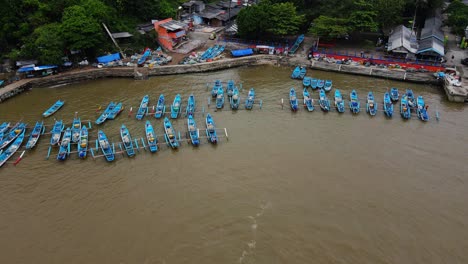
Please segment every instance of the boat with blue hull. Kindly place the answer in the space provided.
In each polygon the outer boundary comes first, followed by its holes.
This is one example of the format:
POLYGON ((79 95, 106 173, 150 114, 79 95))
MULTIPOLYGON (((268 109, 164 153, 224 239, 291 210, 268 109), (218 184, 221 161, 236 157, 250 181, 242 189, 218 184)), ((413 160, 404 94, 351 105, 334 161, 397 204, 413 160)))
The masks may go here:
POLYGON ((143 97, 137 112, 136 117, 137 120, 140 120, 147 115, 148 111, 149 97, 149 95, 146 95, 143 97))
POLYGON ((174 100, 172 105, 171 106, 171 118, 174 119, 178 118, 180 114, 181 110, 181 98, 180 94, 177 94, 174 100))
POLYGON ((40 137, 43 132, 44 127, 43 125, 43 121, 39 122, 36 122, 36 123, 30 135, 26 145, 26 149, 31 149, 35 147, 40 137))
POLYGON ((206 117, 206 134, 209 142, 213 144, 216 144, 218 141, 218 139, 215 124, 213 119, 211 115, 208 113, 206 117))
POLYGON ((391 118, 393 115, 394 110, 392 100, 389 92, 386 92, 384 95, 384 99, 383 106, 384 112, 386 116, 391 118))
POLYGON ((392 102, 395 102, 399 100, 399 92, 397 88, 393 87, 392 87, 390 91, 390 97, 392 102))
POLYGON ((161 94, 158 100, 157 107, 156 105, 155 113, 154 117, 158 119, 162 117, 165 113, 165 99, 163 94, 161 94))
POLYGON ((251 88, 249 91, 248 95, 245 102, 245 107, 247 110, 251 110, 253 106, 255 98, 255 93, 254 88, 251 88))
POLYGON ((359 100, 357 92, 354 90, 352 90, 350 94, 350 99, 349 106, 351 113, 356 114, 360 112, 360 100, 359 100))
POLYGON ((54 125, 51 131, 51 138, 50 143, 53 147, 53 145, 58 145, 61 138, 61 135, 64 128, 64 124, 63 124, 62 120, 57 120, 54 125))
POLYGON ((77 143, 79 140, 80 136, 81 126, 82 126, 80 118, 75 116, 75 117, 73 121, 71 130, 72 136, 72 141, 73 143, 77 143))
POLYGON ((325 112, 331 111, 330 110, 330 102, 325 93, 324 89, 320 89, 319 98, 319 104, 321 109, 325 112))
POLYGON ((237 87, 235 87, 233 92, 233 96, 230 99, 230 105, 232 110, 237 110, 239 108, 240 102, 240 96, 239 91, 237 87))
POLYGON ((52 115, 56 112, 64 105, 65 101, 59 100, 55 102, 54 105, 53 105, 43 113, 43 117, 48 117, 52 115))
POLYGON ((295 79, 299 79, 301 74, 301 68, 300 66, 296 66, 291 75, 291 78, 295 79))
POLYGON ((89 135, 87 127, 85 125, 81 127, 80 134, 80 138, 78 142, 78 157, 83 159, 87 157, 88 147, 88 137, 89 135))
POLYGON ((211 92, 212 97, 215 98, 217 97, 217 93, 220 88, 223 89, 223 86, 221 80, 215 80, 215 82, 211 92))
POLYGON ((297 111, 298 109, 298 101, 295 89, 293 88, 291 88, 289 94, 289 99, 292 112, 293 111, 297 111))
POLYGON ((186 116, 188 116, 190 114, 194 115, 196 106, 195 98, 193 94, 190 94, 190 96, 188 98, 186 110, 186 116))
POLYGON ((216 103, 216 108, 219 109, 223 108, 224 106, 225 99, 224 96, 224 89, 221 87, 220 87, 217 92, 216 103))
POLYGON ((335 89, 334 100, 335 106, 338 112, 340 113, 344 113, 345 111, 345 103, 343 99, 342 95, 339 89, 335 89))
POLYGON ((314 111, 314 102, 310 95, 310 94, 307 88, 303 88, 303 103, 306 108, 309 112, 314 111))
POLYGON ((164 135, 167 145, 174 149, 178 148, 179 146, 179 141, 178 143, 176 132, 173 127, 170 121, 166 116, 164 119, 164 125, 165 135, 164 135))
POLYGON ((408 106, 411 108, 416 107, 416 103, 414 94, 412 90, 411 89, 407 89, 406 91, 408 106))
POLYGON ((377 102, 376 102, 372 91, 370 91, 367 96, 366 109, 368 113, 372 116, 375 116, 377 112, 377 102))
POLYGON ((324 85, 324 87, 323 87, 325 91, 326 92, 327 92, 331 91, 332 87, 332 80, 325 80, 324 85))
POLYGON ((8 160, 12 156, 13 156, 20 147, 24 139, 25 130, 23 129, 21 133, 17 135, 12 144, 7 148, 0 154, 0 167, 2 167, 8 160))
POLYGON ((26 128, 26 124, 24 123, 18 123, 12 127, 8 132, 4 133, 2 140, 0 143, 0 150, 4 149, 20 135, 26 128))
POLYGON ((126 126, 122 124, 120 131, 121 139, 122 139, 122 143, 127 154, 130 157, 134 156, 135 154, 132 137, 131 136, 129 131, 126 126))
POLYGON ((145 128, 145 133, 147 141, 148 149, 149 147, 150 152, 154 153, 158 151, 158 146, 157 137, 154 130, 152 125, 151 125, 150 121, 146 121, 145 128))
POLYGON ((400 113, 402 117, 402 118, 406 119, 410 119, 411 118, 411 114, 409 105, 408 104, 407 95, 405 94, 401 97, 400 104, 400 113))
POLYGON ((318 88, 318 79, 314 78, 312 78, 311 81, 311 88, 315 90, 316 89, 318 88))
POLYGON ((306 67, 301 67, 300 69, 300 73, 299 78, 302 79, 306 76, 307 71, 306 67))
POLYGON ((70 151, 70 147, 72 138, 72 135, 71 128, 68 127, 65 131, 63 135, 62 140, 59 145, 59 151, 57 155, 57 160, 63 161, 66 160, 69 155, 70 151))
POLYGON ((105 133, 101 130, 99 130, 98 133, 98 141, 99 145, 104 157, 109 162, 113 161, 115 158, 115 152, 113 146, 112 147, 105 133))
POLYGON ((233 80, 229 80, 227 84, 226 92, 228 97, 231 97, 233 94, 235 86, 235 82, 233 80))
POLYGON ((109 112, 109 113, 107 117, 107 119, 112 120, 116 118, 124 109, 124 108, 121 102, 120 102, 110 111, 109 112))
POLYGON ((423 121, 425 121, 425 122, 429 120, 429 116, 427 112, 427 107, 425 104, 425 102, 422 96, 418 96, 417 99, 417 110, 416 110, 418 118, 423 121))
POLYGON ((98 118, 95 122, 95 123, 99 125, 100 124, 104 123, 107 119, 110 112, 115 108, 116 104, 114 102, 110 102, 107 107, 98 118))
POLYGON ((325 80, 318 79, 317 84, 317 88, 320 89, 324 88, 325 82, 325 80))
POLYGON ((199 138, 199 130, 197 129, 196 122, 193 116, 189 114, 187 122, 188 132, 190 139, 191 144, 194 146, 199 146, 200 143, 199 138))
POLYGON ((0 133, 3 133, 7 131, 9 127, 10 123, 11 122, 3 122, 0 126, 0 133))
POLYGON ((303 78, 303 87, 306 88, 311 87, 312 78, 307 76, 303 78))

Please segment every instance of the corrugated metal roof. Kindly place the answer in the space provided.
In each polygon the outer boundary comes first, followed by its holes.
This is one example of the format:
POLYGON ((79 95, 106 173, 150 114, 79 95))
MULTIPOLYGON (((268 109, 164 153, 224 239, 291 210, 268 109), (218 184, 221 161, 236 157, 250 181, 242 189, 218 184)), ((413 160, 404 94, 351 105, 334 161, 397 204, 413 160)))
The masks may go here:
POLYGON ((430 52, 434 52, 440 55, 440 56, 444 56, 445 53, 444 46, 443 42, 436 38, 432 37, 424 40, 419 41, 419 47, 417 53, 418 54, 430 52))
POLYGON ((424 27, 421 32, 421 36, 420 39, 423 40, 432 37, 434 37, 440 40, 440 41, 444 41, 444 35, 440 28, 442 25, 442 20, 436 17, 432 17, 427 19, 426 19, 424 27))
POLYGON ((112 33, 113 38, 119 39, 117 38, 123 38, 132 37, 133 35, 128 32, 121 32, 117 33, 112 33))
POLYGON ((161 24, 160 26, 167 29, 167 30, 174 31, 178 30, 183 29, 187 26, 186 25, 180 22, 175 20, 171 20, 171 21, 161 24))
POLYGON ((233 8, 229 11, 225 11, 225 13, 223 13, 215 17, 223 21, 226 21, 233 17, 238 16, 236 15, 240 12, 241 8, 233 8))
POLYGON ((387 51, 392 51, 397 49, 402 48, 406 49, 408 52, 415 53, 417 52, 417 47, 416 36, 414 32, 402 25, 401 25, 394 28, 392 33, 389 38, 387 51))

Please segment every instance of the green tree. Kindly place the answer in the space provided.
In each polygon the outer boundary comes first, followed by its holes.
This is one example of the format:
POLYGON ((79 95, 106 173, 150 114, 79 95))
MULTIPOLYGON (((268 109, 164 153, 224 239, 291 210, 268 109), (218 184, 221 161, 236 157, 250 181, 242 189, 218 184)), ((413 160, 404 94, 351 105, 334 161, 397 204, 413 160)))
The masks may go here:
POLYGON ((330 17, 322 15, 314 20, 309 32, 317 36, 322 37, 326 39, 341 37, 345 35, 350 31, 349 22, 347 19, 330 17))
POLYGON ((262 5, 255 5, 240 10, 239 15, 238 13, 237 19, 238 31, 240 36, 248 39, 261 38, 267 31, 269 27, 269 22, 268 22, 270 18, 268 12, 267 13, 262 5))
POLYGON ((99 44, 103 42, 103 36, 101 26, 94 18, 89 15, 83 7, 76 5, 65 9, 62 20, 62 35, 66 45, 68 49, 79 50, 92 50, 96 48, 99 44))
POLYGON ((267 31, 277 36, 281 36, 289 34, 296 34, 299 30, 299 28, 305 21, 304 15, 297 15, 296 8, 293 3, 279 3, 271 6, 271 9, 268 10, 270 21, 269 29, 268 27, 267 31))
POLYGON ((349 22, 353 31, 361 32, 364 31, 370 31, 374 32, 378 30, 378 25, 375 20, 377 15, 377 13, 374 9, 372 4, 367 1, 363 0, 358 0, 354 2, 355 9, 351 13, 349 18, 349 22))
POLYGON ((464 35, 464 31, 465 29, 468 25, 468 6, 464 4, 459 0, 454 0, 448 7, 446 11, 448 14, 448 18, 447 23, 451 28, 453 32, 459 35, 464 35))
POLYGON ((400 24, 402 21, 401 16, 404 10, 405 4, 405 0, 373 0, 373 5, 375 10, 377 14, 376 19, 382 29, 390 29, 396 25, 400 24))
POLYGON ((62 39, 61 32, 61 28, 60 24, 56 23, 52 23, 40 27, 34 30, 32 38, 35 38, 34 45, 37 49, 38 59, 41 63, 48 64, 62 64, 62 58, 64 55, 64 43, 62 39))

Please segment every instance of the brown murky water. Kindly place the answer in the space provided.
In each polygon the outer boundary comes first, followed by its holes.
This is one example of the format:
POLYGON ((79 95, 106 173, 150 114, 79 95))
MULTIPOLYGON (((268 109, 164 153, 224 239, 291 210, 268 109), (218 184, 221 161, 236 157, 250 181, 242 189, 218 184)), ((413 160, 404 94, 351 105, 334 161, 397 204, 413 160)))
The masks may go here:
MULTIPOLYGON (((253 111, 211 111, 218 127, 228 127, 229 141, 223 139, 217 147, 205 143, 197 149, 185 144, 176 152, 164 147, 156 155, 143 150, 133 158, 118 156, 114 163, 106 163, 103 158, 79 160, 74 156, 65 162, 56 162, 54 152, 49 160, 45 160, 50 136, 41 137, 38 148, 28 153, 18 166, 8 165, 0 169, 0 263, 328 263, 468 263, 468 184, 467 146, 468 112, 465 106, 448 103, 440 88, 384 80, 321 72, 308 72, 309 77, 331 78, 346 96, 355 87, 362 100, 371 88, 379 99, 387 87, 411 88, 425 97, 432 120, 426 124, 414 117, 406 122, 398 114, 392 119, 385 118, 381 110, 373 119, 363 111, 359 115, 300 111, 291 113, 287 104, 282 111, 279 100, 287 97, 290 86, 301 87, 299 81, 289 79, 291 69, 266 66, 201 74, 160 77, 144 81, 124 79, 108 79, 56 88, 36 89, 0 104, 0 120, 25 120, 32 125, 41 118, 41 113, 60 97, 67 103, 54 117, 70 122, 77 111, 82 119, 95 120, 97 106, 120 100, 127 108, 117 119, 100 126, 113 141, 119 141, 118 129, 123 122, 135 137, 143 136, 144 122, 127 117, 129 107, 139 105, 142 95, 149 94, 153 104, 161 92, 171 101, 176 93, 180 93, 185 101, 190 93, 195 93, 198 111, 207 106, 208 91, 205 84, 215 79, 243 81, 243 97, 250 87, 255 87, 258 98, 263 100, 263 109, 256 105, 253 111), (434 117, 436 108, 442 119, 437 123, 434 117)), ((162 121, 149 117, 158 134, 162 134, 162 121)), ((173 122, 176 129, 185 130, 185 119, 173 122)), ((204 122, 200 112, 196 117, 200 127, 204 122)), ((91 135, 95 138, 97 130, 94 126, 91 135)), ((45 121, 51 126, 53 117, 45 121)))

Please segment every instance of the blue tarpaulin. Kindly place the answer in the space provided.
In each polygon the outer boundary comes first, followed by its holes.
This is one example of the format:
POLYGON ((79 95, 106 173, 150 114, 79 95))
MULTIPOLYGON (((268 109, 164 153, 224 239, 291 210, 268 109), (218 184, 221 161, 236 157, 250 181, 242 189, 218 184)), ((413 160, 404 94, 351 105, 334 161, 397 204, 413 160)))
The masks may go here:
POLYGON ((251 55, 253 54, 253 50, 251 49, 242 49, 240 50, 232 50, 231 53, 233 57, 238 57, 251 55))
POLYGON ((111 62, 116 60, 120 60, 120 55, 119 53, 116 53, 112 54, 104 56, 98 57, 97 60, 99 63, 106 63, 111 62))
POLYGON ((20 73, 25 72, 37 71, 51 69, 57 68, 57 66, 55 65, 45 65, 43 66, 36 66, 22 67, 16 72, 20 73))

